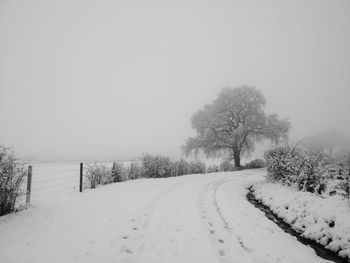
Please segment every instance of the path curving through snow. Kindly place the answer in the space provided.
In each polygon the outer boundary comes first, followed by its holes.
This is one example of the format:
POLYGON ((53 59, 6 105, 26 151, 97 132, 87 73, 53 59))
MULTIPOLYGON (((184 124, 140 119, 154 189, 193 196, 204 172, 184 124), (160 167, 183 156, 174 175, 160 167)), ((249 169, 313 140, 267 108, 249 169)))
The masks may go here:
POLYGON ((201 175, 192 175, 163 179, 145 179, 125 182, 103 187, 80 194, 76 193, 52 197, 43 204, 34 205, 28 210, 0 218, 0 254, 2 263, 33 262, 120 262, 124 263, 140 262, 144 263, 169 262, 213 263, 272 262, 295 262, 299 263, 328 262, 316 256, 313 250, 299 243, 296 239, 285 233, 276 225, 267 219, 263 213, 248 202, 245 197, 247 191, 246 187, 252 183, 262 179, 266 173, 265 169, 201 175))

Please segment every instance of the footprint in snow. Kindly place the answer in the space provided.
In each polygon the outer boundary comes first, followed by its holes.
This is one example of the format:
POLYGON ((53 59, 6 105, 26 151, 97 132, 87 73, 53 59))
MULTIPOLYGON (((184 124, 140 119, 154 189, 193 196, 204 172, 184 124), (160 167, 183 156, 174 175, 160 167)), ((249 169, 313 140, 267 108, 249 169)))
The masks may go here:
POLYGON ((124 251, 129 254, 132 254, 134 252, 132 250, 128 248, 124 248, 124 251))
POLYGON ((241 247, 246 251, 250 253, 254 252, 254 249, 250 248, 247 246, 246 245, 240 237, 239 236, 238 240, 241 247))

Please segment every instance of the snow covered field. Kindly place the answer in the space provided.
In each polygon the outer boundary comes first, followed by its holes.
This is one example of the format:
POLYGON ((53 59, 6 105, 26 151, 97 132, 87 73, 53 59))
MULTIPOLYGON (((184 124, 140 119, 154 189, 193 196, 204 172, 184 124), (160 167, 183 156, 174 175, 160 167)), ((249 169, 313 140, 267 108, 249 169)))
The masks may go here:
POLYGON ((185 176, 163 179, 142 179, 104 186, 94 190, 87 190, 82 193, 72 191, 67 193, 61 192, 46 195, 45 202, 34 199, 30 209, 0 217, 0 258, 2 263, 81 262, 151 262, 192 262, 208 263, 219 262, 294 262, 299 263, 328 262, 316 256, 312 249, 299 243, 295 238, 287 234, 275 224, 266 218, 264 214, 248 202, 245 197, 247 185, 263 180, 266 169, 235 172, 185 176))
POLYGON ((326 196, 321 197, 310 193, 297 191, 290 188, 284 187, 279 184, 267 183, 254 185, 255 193, 255 197, 260 200, 272 210, 277 215, 290 225, 295 230, 301 233, 305 237, 316 241, 332 251, 339 252, 339 256, 346 257, 350 260, 350 206, 347 199, 340 196, 326 196))

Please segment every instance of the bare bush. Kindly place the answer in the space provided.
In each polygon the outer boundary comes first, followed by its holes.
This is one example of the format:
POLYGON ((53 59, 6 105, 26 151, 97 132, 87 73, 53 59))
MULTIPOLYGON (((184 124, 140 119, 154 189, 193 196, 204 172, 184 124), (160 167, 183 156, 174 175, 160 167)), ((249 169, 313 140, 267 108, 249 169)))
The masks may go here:
POLYGON ((206 172, 206 168, 205 163, 204 163, 200 161, 192 161, 188 163, 188 174, 204 174, 206 172))
POLYGON ((346 159, 345 163, 346 165, 346 171, 345 176, 346 184, 346 188, 345 190, 346 196, 348 200, 349 206, 350 204, 350 153, 348 153, 346 159))
POLYGON ((111 172, 111 182, 119 182, 123 181, 123 173, 124 167, 123 163, 119 162, 114 162, 113 165, 111 172))
POLYGON ((205 163, 198 161, 194 161, 188 162, 183 160, 175 161, 169 160, 171 158, 158 155, 146 154, 140 158, 142 170, 143 177, 150 178, 163 178, 167 177, 178 176, 188 174, 194 174, 205 173, 205 163))
POLYGON ((170 177, 171 175, 172 162, 171 162, 169 157, 167 157, 156 155, 145 154, 145 155, 140 158, 142 166, 143 172, 144 177, 151 178, 159 178, 170 177))
POLYGON ((112 182, 111 169, 107 167, 104 165, 99 165, 96 163, 92 164, 94 165, 87 165, 87 168, 85 176, 89 184, 90 189, 91 188, 96 188, 98 185, 103 184, 107 184, 112 182))
POLYGON ((130 163, 130 166, 125 169, 125 176, 126 180, 132 179, 130 180, 132 180, 136 179, 141 178, 144 176, 142 166, 139 161, 135 160, 130 163))
POLYGON ((223 160, 220 164, 220 171, 224 172, 233 171, 235 170, 235 166, 230 160, 227 159, 223 160))
POLYGON ((214 164, 208 167, 206 172, 208 173, 212 173, 219 172, 219 166, 218 166, 214 164))
POLYGON ((251 161, 244 166, 245 169, 253 169, 266 167, 266 162, 264 160, 260 159, 255 159, 251 161))
POLYGON ((180 159, 182 160, 175 161, 173 165, 173 168, 175 176, 179 176, 188 174, 188 162, 184 161, 186 160, 180 159))
POLYGON ((23 166, 18 161, 15 156, 13 152, 7 148, 0 146, 0 216, 11 212, 15 209, 16 200, 20 193, 20 187, 26 174, 26 171, 23 166))

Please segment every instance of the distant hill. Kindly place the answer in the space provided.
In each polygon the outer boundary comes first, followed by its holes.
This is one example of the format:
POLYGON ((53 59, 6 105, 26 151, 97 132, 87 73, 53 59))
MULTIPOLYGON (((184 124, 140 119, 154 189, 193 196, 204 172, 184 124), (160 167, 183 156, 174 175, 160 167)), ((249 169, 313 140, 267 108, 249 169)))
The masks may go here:
POLYGON ((350 151, 350 136, 347 135, 337 130, 331 129, 333 130, 328 130, 322 131, 312 136, 301 139, 301 143, 305 146, 309 148, 314 151, 321 152, 325 153, 333 157, 339 153, 345 153, 350 151))

